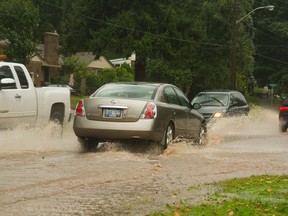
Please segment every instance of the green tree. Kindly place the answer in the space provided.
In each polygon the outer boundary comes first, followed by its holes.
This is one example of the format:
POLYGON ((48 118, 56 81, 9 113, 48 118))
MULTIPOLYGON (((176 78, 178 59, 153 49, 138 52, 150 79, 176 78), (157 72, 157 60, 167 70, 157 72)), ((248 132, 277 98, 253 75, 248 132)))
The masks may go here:
POLYGON ((127 70, 127 66, 124 65, 123 67, 109 68, 103 70, 99 75, 104 83, 112 82, 123 81, 133 81, 134 77, 133 78, 133 73, 130 72, 132 71, 127 70))
MULTIPOLYGON (((67 55, 81 51, 93 51, 98 57, 102 55, 110 59, 113 58, 130 56, 132 51, 136 51, 135 80, 147 80, 161 77, 161 82, 171 82, 180 86, 186 91, 190 89, 190 95, 196 94, 198 91, 209 88, 230 88, 231 64, 232 32, 233 22, 235 14, 233 10, 235 0, 222 0, 210 1, 188 0, 179 1, 175 0, 162 0, 156 1, 148 0, 144 2, 139 0, 99 1, 70 0, 72 1, 63 1, 62 7, 63 21, 65 25, 63 38, 65 42, 61 44, 62 52, 67 55), (155 76, 158 72, 152 69, 160 65, 166 65, 165 75, 155 76), (149 71, 145 70, 148 65, 149 71)), ((237 52, 237 72, 238 88, 242 91, 246 90, 249 79, 253 74, 254 66, 254 52, 255 48, 253 44, 254 30, 253 20, 251 16, 239 24, 238 29, 237 52)), ((238 18, 243 16, 253 9, 253 1, 238 0, 239 4, 237 8, 238 18)), ((55 17, 62 13, 56 12, 55 17)))
MULTIPOLYGON (((254 41, 256 49, 255 56, 256 62, 254 74, 257 81, 259 87, 263 87, 268 85, 270 83, 274 83, 278 85, 280 92, 288 93, 287 79, 288 73, 288 62, 287 58, 288 54, 288 42, 288 2, 279 0, 265 1, 263 0, 261 5, 269 5, 270 4, 275 6, 274 11, 262 11, 260 14, 260 11, 254 15, 254 19, 256 30, 255 39, 254 41)), ((261 6, 258 2, 255 2, 255 7, 261 6)))
MULTIPOLYGON (((172 79, 173 83, 182 83, 186 80, 190 80, 190 86, 184 85, 183 88, 190 89, 194 92, 207 88, 213 88, 217 87, 228 88, 230 81, 232 22, 232 16, 233 0, 219 0, 212 2, 201 2, 194 0, 184 0, 180 2, 175 0, 146 1, 134 0, 128 2, 124 0, 115 2, 107 0, 104 5, 102 1, 89 1, 84 4, 82 0, 76 0, 73 6, 69 23, 67 27, 67 45, 71 50, 84 49, 89 49, 98 55, 103 55, 111 58, 130 55, 132 51, 136 51, 135 80, 142 80, 149 79, 146 73, 147 60, 149 59, 149 64, 155 60, 162 62, 170 69, 165 71, 172 74, 163 77, 162 82, 168 82, 175 72, 180 73, 178 78, 172 79), (179 82, 179 77, 184 77, 183 81, 179 82), (186 77, 180 75, 185 73, 186 77), (76 16, 77 20, 72 21, 76 16)), ((239 57, 246 59, 238 63, 238 78, 241 88, 245 88, 246 76, 253 67, 253 47, 251 43, 252 39, 245 28, 240 27, 239 43, 239 57)), ((251 2, 243 1, 240 8, 242 13, 251 8, 251 2)))
MULTIPOLYGON (((69 9, 70 8, 73 1, 67 0, 33 0, 34 5, 39 9, 39 13, 41 22, 40 22, 38 27, 36 37, 37 35, 38 40, 43 41, 43 34, 46 32, 56 32, 61 35, 65 35, 65 19, 66 13, 69 9)), ((61 44, 65 41, 61 40, 61 44)), ((60 39, 62 38, 64 37, 60 37, 60 39)))
POLYGON ((35 39, 35 34, 39 21, 39 13, 37 8, 33 5, 32 0, 0 0, 0 30, 0 39, 8 41, 9 45, 8 49, 5 51, 10 61, 15 61, 20 62, 26 64, 35 50, 37 43, 35 39))
MULTIPOLYGON (((74 82, 74 87, 76 91, 81 91, 81 83, 82 79, 86 79, 90 75, 86 64, 80 61, 78 57, 72 56, 71 56, 63 59, 63 63, 61 65, 61 72, 63 76, 67 78, 67 83, 68 81, 70 76, 73 74, 74 82)), ((86 86, 85 90, 82 90, 85 95, 86 93, 85 91, 89 88, 87 87, 86 86)))

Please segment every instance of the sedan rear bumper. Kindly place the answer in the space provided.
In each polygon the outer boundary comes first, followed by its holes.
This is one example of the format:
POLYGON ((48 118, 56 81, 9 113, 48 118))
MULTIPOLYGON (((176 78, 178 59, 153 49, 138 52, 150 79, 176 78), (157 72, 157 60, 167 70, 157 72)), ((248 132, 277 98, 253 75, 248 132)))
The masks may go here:
POLYGON ((89 138, 108 139, 106 140, 113 139, 139 139, 152 141, 157 142, 161 142, 164 132, 160 129, 164 126, 156 125, 155 123, 155 119, 140 119, 136 122, 118 122, 96 121, 91 121, 84 117, 80 116, 75 116, 73 126, 74 133, 79 137, 84 138, 89 138))

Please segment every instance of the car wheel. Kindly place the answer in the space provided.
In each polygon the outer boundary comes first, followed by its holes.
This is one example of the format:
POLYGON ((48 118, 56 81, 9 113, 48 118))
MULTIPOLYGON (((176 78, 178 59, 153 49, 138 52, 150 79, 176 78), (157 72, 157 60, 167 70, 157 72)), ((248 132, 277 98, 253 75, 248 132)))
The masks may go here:
POLYGON ((163 146, 164 151, 171 143, 174 139, 174 127, 172 123, 169 123, 166 129, 163 137, 163 141, 161 142, 163 146))
POLYGON ((282 121, 284 120, 280 118, 279 127, 281 132, 286 132, 287 130, 286 122, 284 121, 282 121))
POLYGON ((287 127, 285 126, 281 126, 280 124, 280 131, 282 132, 286 132, 287 131, 287 127))
POLYGON ((205 144, 207 132, 206 125, 202 123, 199 130, 198 134, 195 140, 195 144, 200 146, 205 144))
POLYGON ((98 145, 98 140, 94 138, 82 138, 78 137, 78 140, 80 144, 82 150, 85 152, 95 151, 97 149, 98 145))

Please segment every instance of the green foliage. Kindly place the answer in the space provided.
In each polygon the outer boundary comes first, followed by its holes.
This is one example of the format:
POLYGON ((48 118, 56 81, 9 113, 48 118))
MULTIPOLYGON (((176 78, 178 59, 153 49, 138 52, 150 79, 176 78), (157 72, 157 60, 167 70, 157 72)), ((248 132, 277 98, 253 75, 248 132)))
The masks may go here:
POLYGON ((80 59, 74 56, 70 56, 72 57, 67 57, 63 59, 63 62, 61 66, 61 73, 62 73, 64 77, 70 78, 70 75, 73 74, 74 81, 74 85, 73 87, 76 91, 80 91, 81 80, 85 78, 89 77, 89 73, 87 65, 79 60, 80 59))
POLYGON ((36 31, 39 21, 39 12, 37 8, 33 4, 32 0, 2 0, 0 3, 0 30, 0 40, 7 40, 9 43, 9 48, 4 52, 8 55, 8 60, 13 61, 20 62, 26 64, 35 50, 37 42, 35 39, 34 34, 36 31))
MULTIPOLYGON (((69 9, 73 1, 67 0, 33 0, 34 4, 39 10, 39 14, 41 22, 39 24, 36 33, 37 36, 40 41, 43 41, 43 33, 48 32, 55 32, 55 31, 61 36, 65 34, 65 16, 69 9)), ((62 37, 60 37, 61 43, 62 45, 64 41, 61 39, 65 39, 62 37)))
POLYGON ((97 76, 93 75, 95 74, 90 74, 87 78, 86 82, 87 88, 86 95, 90 95, 91 94, 102 85, 104 84, 104 83, 101 77, 97 76))
POLYGON ((130 56, 131 52, 136 51, 137 61, 143 63, 141 67, 137 67, 136 76, 141 68, 148 80, 155 80, 163 82, 171 82, 188 91, 193 95, 204 89, 215 88, 230 88, 232 34, 234 15, 238 18, 242 17, 257 7, 270 4, 275 6, 275 11, 260 10, 251 14, 238 24, 237 36, 237 83, 239 91, 246 92, 254 74, 259 87, 262 87, 270 82, 277 83, 284 91, 288 88, 285 82, 288 71, 286 42, 288 37, 288 17, 287 13, 288 3, 282 0, 274 0, 252 1, 238 0, 238 14, 233 14, 234 0, 217 0, 213 1, 183 0, 179 2, 175 0, 143 1, 139 0, 99 1, 73 0, 33 0, 40 10, 41 22, 37 34, 42 40, 44 31, 57 31, 61 37, 61 52, 66 55, 81 51, 92 51, 98 56, 103 55, 109 59, 130 56), (151 62, 155 64, 166 65, 166 70, 160 75, 161 79, 151 70, 151 62), (145 65, 146 60, 149 68, 145 71, 145 65), (189 79, 183 80, 183 73, 189 79))
POLYGON ((66 74, 70 74, 75 73, 75 76, 78 78, 83 78, 87 76, 89 72, 88 69, 87 65, 79 60, 79 58, 74 56, 70 56, 63 59, 63 64, 61 65, 61 69, 62 73, 66 74))
POLYGON ((188 69, 174 69, 168 65, 163 61, 159 60, 150 60, 148 66, 148 80, 154 82, 164 82, 173 84, 177 86, 183 90, 187 94, 190 89, 190 86, 193 85, 193 78, 195 74, 190 70, 188 69))
MULTIPOLYGON (((263 4, 270 4, 275 6, 275 9, 272 11, 264 11, 257 13, 254 19, 254 25, 257 29, 256 31, 254 43, 256 48, 255 57, 256 62, 255 69, 255 77, 257 81, 259 87, 267 86, 270 83, 274 83, 281 87, 279 90, 280 94, 288 91, 288 87, 287 83, 288 65, 287 59, 288 53, 287 45, 288 31, 288 11, 288 2, 279 0, 273 0, 271 1, 264 1, 263 4)), ((255 2, 255 6, 261 6, 259 2, 255 2)))

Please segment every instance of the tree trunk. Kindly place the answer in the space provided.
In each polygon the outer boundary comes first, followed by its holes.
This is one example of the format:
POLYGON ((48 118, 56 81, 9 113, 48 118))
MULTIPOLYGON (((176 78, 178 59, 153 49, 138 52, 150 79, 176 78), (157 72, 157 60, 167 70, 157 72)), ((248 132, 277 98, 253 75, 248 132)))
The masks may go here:
POLYGON ((135 65, 135 81, 145 81, 146 67, 146 58, 141 58, 137 57, 135 65))

